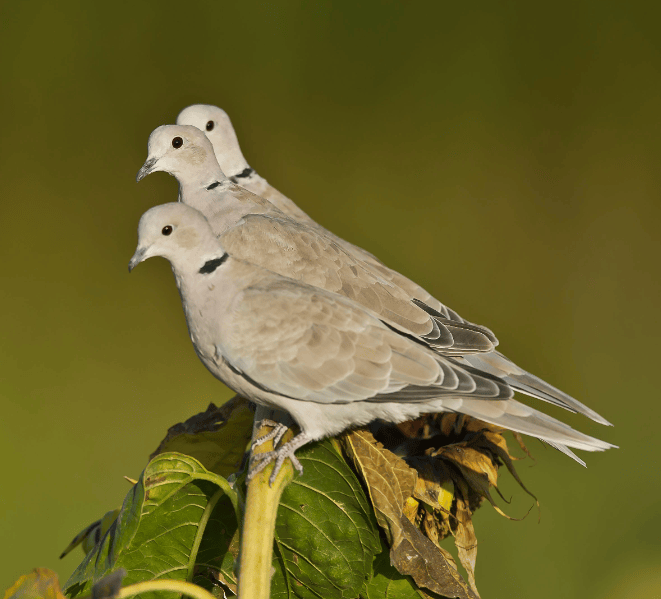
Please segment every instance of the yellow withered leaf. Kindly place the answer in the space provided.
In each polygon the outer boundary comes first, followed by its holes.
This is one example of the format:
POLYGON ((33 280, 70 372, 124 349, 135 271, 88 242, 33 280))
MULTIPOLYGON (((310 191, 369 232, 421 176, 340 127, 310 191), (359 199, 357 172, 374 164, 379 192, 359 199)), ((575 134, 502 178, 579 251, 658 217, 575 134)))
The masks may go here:
MULTIPOLYGON (((415 503, 411 502, 419 474, 404 461, 375 440, 372 434, 363 428, 343 434, 342 447, 366 484, 378 523, 384 530, 391 547, 391 562, 401 574, 410 575, 419 586, 438 594, 466 599, 472 599, 476 597, 458 572, 453 559, 446 551, 441 549, 422 533, 410 519, 415 503)), ((427 486, 423 484, 421 491, 428 499, 437 503, 437 499, 428 496, 427 486)))
POLYGON ((46 568, 35 568, 31 573, 22 576, 5 592, 4 599, 66 599, 60 589, 60 584, 57 574, 51 570, 46 568))
POLYGON ((455 545, 458 551, 459 560, 466 570, 469 584, 474 593, 479 596, 475 579, 475 569, 477 553, 477 541, 472 520, 472 514, 468 502, 464 499, 463 492, 457 493, 456 502, 455 518, 451 520, 452 529, 455 539, 455 545))
MULTIPOLYGON (((499 468, 503 463, 521 487, 534 498, 518 476, 513 463, 516 458, 510 454, 503 429, 464 415, 446 414, 427 414, 413 421, 392 425, 385 423, 374 423, 371 428, 384 445, 380 450, 395 452, 386 461, 400 460, 415 473, 415 482, 411 496, 402 503, 403 518, 434 546, 438 556, 442 555, 446 566, 457 569, 449 553, 438 544, 448 535, 453 534, 459 559, 468 573, 469 593, 479 597, 475 580, 475 568, 477 552, 477 540, 472 521, 472 515, 486 497, 497 512, 510 519, 495 503, 491 495, 492 487, 500 495, 497 485, 499 468)), ((403 547, 414 537, 410 529, 405 539, 403 524, 398 532, 403 547)), ((396 559, 395 540, 391 539, 393 560, 402 574, 408 571, 396 559)), ((420 568, 415 582, 424 587, 424 568, 420 568)), ((380 470, 382 476, 379 485, 392 478, 392 474, 386 470, 380 470)), ((425 544, 417 540, 409 549, 426 551, 425 544)), ((370 489, 369 474, 357 466, 370 489)), ((409 563, 414 562, 413 553, 403 553, 409 563)), ((375 513, 379 514, 380 507, 374 503, 375 513)), ((371 489, 369 495, 375 503, 371 489)), ((528 453, 525 445, 521 445, 523 450, 528 453)), ((368 443, 367 438, 363 435, 364 442, 368 443)))
POLYGON ((446 513, 450 511, 454 496, 454 485, 447 474, 442 471, 442 465, 437 464, 427 458, 414 458, 409 461, 409 465, 415 468, 418 474, 416 484, 413 492, 413 496, 432 508, 446 513))
POLYGON ((364 429, 359 429, 345 434, 342 438, 344 449, 367 484, 368 491, 374 507, 377 521, 384 530, 390 543, 394 544, 398 539, 401 518, 405 502, 412 496, 418 474, 402 460, 389 451, 376 441, 371 433, 364 429))

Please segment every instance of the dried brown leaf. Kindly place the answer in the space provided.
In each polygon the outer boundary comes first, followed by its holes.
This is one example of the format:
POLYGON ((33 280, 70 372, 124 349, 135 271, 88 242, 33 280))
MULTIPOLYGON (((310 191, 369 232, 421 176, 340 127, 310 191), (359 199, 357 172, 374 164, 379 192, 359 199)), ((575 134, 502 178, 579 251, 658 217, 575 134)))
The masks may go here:
MULTIPOLYGON (((534 498, 539 508, 539 503, 536 498, 525 486, 517 474, 504 437, 498 432, 489 430, 490 424, 467 441, 442 447, 431 454, 454 465, 463 480, 469 485, 470 489, 482 497, 487 499, 499 514, 511 520, 518 520, 522 519, 509 516, 496 505, 490 493, 490 488, 494 487, 500 496, 506 501, 497 487, 498 463, 497 458, 501 459, 520 486, 530 495, 534 498)), ((472 421, 468 426, 479 426, 479 421, 472 421)), ((474 511, 473 506, 475 502, 465 495, 474 511)), ((459 481, 455 475, 455 483, 459 481)))
MULTIPOLYGON (((512 432, 513 436, 524 453, 531 459, 535 462, 536 460, 528 449, 525 443, 521 434, 516 432, 512 432)), ((509 456, 514 460, 519 460, 525 458, 518 458, 513 456, 509 456)))
POLYGON ((472 516, 468 502, 463 498, 462 493, 458 493, 456 499, 456 518, 452 520, 453 530, 454 536, 459 558, 468 575, 468 581, 471 588, 475 594, 479 597, 475 579, 475 568, 477 553, 477 541, 472 520, 472 516))
POLYGON ((392 546, 399 535, 399 525, 403 510, 404 503, 412 494, 417 478, 417 472, 408 466, 403 460, 384 448, 382 444, 377 442, 369 431, 363 429, 358 429, 345 434, 342 438, 344 448, 366 483, 378 523, 384 530, 392 546))
MULTIPOLYGON (((486 498, 502 516, 515 520, 503 512, 492 500, 492 488, 506 501, 497 486, 499 468, 503 463, 521 487, 534 498, 518 476, 513 463, 517 458, 511 455, 504 435, 505 429, 467 416, 446 413, 424 415, 413 421, 396 425, 382 425, 374 429, 378 439, 404 459, 408 465, 416 470, 418 475, 411 500, 405 503, 404 515, 442 552, 439 542, 450 534, 454 535, 460 561, 468 573, 470 587, 477 596, 474 573, 477 550, 477 542, 471 516, 486 498)), ((519 435, 515 435, 523 450, 529 454, 519 435)))
POLYGON ((417 419, 397 424, 397 427, 405 436, 414 438, 422 436, 428 426, 428 419, 426 414, 417 419))
POLYGON ((411 468, 401 459, 386 449, 367 430, 361 429, 346 433, 341 440, 345 451, 366 483, 379 525, 384 529, 391 546, 391 561, 401 574, 410 575, 417 585, 444 596, 472 599, 476 597, 458 572, 454 561, 448 552, 440 548, 422 534, 404 513, 405 504, 413 495, 418 476, 415 469, 411 468))
POLYGON ((502 428, 462 414, 444 413, 438 413, 433 415, 435 419, 435 425, 442 434, 449 438, 461 434, 464 438, 468 436, 467 433, 477 433, 485 430, 502 433, 506 430, 502 428))
POLYGON ((418 475, 415 487, 413 492, 413 496, 433 508, 447 513, 451 508, 454 495, 454 485, 449 475, 439 460, 434 460, 426 457, 424 458, 412 458, 407 463, 417 471, 418 475))
POLYGON ((403 508, 403 515, 411 522, 415 525, 420 506, 420 502, 412 497, 409 497, 405 502, 403 508))
MULTIPOLYGON (((535 499, 538 509, 540 508, 539 502, 535 495, 527 489, 517 473, 513 463, 514 458, 510 453, 505 439, 502 435, 494 433, 484 433, 483 438, 480 442, 481 445, 498 456, 505 465, 510 473, 522 489, 529 495, 535 499)), ((523 449, 527 452, 525 445, 522 445, 523 449)))
POLYGON ((469 447, 464 443, 446 446, 438 449, 433 455, 442 459, 454 465, 472 489, 493 503, 490 497, 490 486, 496 486, 497 482, 497 466, 490 457, 472 447, 469 447))
POLYGON ((391 560, 399 572, 411 576, 417 584, 431 591, 447 597, 456 597, 462 599, 476 599, 476 595, 468 586, 459 573, 453 558, 447 551, 437 546, 403 516, 400 521, 400 542, 393 546, 391 550, 391 560))

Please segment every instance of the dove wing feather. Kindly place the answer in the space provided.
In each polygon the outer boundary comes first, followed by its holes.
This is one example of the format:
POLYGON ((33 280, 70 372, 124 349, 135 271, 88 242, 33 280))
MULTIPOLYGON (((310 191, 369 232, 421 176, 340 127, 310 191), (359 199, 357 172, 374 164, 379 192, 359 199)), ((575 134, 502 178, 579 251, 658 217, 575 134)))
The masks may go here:
POLYGON ((235 367, 274 392, 296 399, 322 403, 345 403, 368 400, 373 401, 423 402, 446 396, 467 396, 490 399, 511 397, 512 393, 508 385, 497 379, 484 377, 471 368, 465 368, 429 350, 425 345, 388 327, 374 315, 361 309, 345 299, 290 281, 280 280, 269 284, 267 288, 257 285, 244 290, 233 304, 230 334, 232 350, 228 357, 235 367))
POLYGON ((328 291, 338 293, 353 300, 408 332, 420 336, 436 351, 443 354, 486 352, 493 350, 496 339, 487 329, 466 322, 456 324, 422 303, 414 303, 401 289, 375 274, 363 263, 347 253, 333 238, 292 220, 268 215, 249 214, 220 237, 222 245, 232 256, 252 263, 282 275, 328 291))

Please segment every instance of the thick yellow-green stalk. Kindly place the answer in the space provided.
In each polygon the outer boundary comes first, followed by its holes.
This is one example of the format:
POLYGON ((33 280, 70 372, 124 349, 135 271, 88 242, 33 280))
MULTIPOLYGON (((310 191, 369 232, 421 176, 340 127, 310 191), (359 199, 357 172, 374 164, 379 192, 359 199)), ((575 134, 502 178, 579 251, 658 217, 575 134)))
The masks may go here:
MULTIPOLYGON (((293 479, 294 471, 290 460, 286 460, 272 486, 269 485, 269 478, 273 470, 273 464, 269 464, 248 483, 242 533, 239 561, 238 592, 241 599, 268 599, 270 594, 273 548, 276 517, 281 495, 287 485, 293 479)), ((273 441, 269 441, 255 448, 253 455, 257 455, 274 450, 273 441)), ((262 426, 253 434, 253 439, 264 436, 273 429, 269 426, 262 426)), ((282 439, 281 445, 293 438, 293 432, 289 429, 282 439)))

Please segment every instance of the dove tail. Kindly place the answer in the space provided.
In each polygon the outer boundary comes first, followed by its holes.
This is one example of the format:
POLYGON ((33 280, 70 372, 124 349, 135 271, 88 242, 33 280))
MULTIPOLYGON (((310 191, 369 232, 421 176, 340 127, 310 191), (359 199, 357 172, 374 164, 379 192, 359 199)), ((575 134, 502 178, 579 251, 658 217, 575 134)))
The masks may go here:
POLYGON ((488 354, 472 355, 464 355, 463 359, 476 369, 483 370, 504 380, 515 390, 522 393, 558 406, 572 412, 581 414, 600 424, 612 426, 612 424, 596 412, 564 392, 522 369, 497 351, 488 354))
POLYGON ((586 463, 567 447, 561 444, 545 441, 548 445, 570 457, 581 465, 587 467, 586 463))
POLYGON ((604 451, 615 446, 577 431, 560 421, 515 400, 485 400, 465 398, 444 399, 437 403, 439 410, 462 413, 494 425, 541 439, 579 462, 584 463, 567 448, 570 447, 590 451, 604 451))

